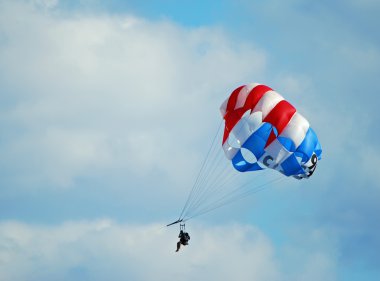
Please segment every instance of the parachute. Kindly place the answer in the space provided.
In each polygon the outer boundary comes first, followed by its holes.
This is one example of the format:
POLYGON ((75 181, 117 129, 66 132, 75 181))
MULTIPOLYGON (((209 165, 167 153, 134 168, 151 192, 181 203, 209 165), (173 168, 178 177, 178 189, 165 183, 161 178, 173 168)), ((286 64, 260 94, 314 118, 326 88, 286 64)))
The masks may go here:
POLYGON ((220 109, 223 119, 186 201, 178 220, 168 225, 183 223, 191 218, 201 215, 257 192, 274 183, 290 177, 302 179, 311 177, 315 171, 318 162, 321 158, 322 150, 316 134, 306 119, 287 101, 278 93, 265 85, 254 83, 237 87, 222 104, 220 109), (278 177, 270 178, 262 176, 258 177, 244 177, 240 175, 251 175, 253 171, 256 175, 269 170, 276 170, 278 177), (223 143, 221 148, 218 139, 223 143))
POLYGON ((236 88, 220 107, 225 123, 223 141, 223 147, 226 157, 231 160, 235 169, 241 172, 254 171, 270 168, 278 171, 287 176, 292 176, 298 179, 308 178, 314 173, 317 163, 321 158, 322 149, 317 137, 307 120, 288 102, 279 94, 268 86, 257 84, 250 84, 236 88))

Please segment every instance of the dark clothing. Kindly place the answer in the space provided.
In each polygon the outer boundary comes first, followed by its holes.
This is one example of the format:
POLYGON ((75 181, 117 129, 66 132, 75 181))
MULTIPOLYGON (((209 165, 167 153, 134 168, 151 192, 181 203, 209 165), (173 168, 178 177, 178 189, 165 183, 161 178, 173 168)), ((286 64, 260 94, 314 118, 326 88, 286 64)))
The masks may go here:
POLYGON ((180 240, 180 243, 184 245, 188 245, 188 241, 190 240, 190 237, 188 233, 184 232, 183 235, 179 236, 180 240))
POLYGON ((185 246, 186 245, 188 245, 188 241, 190 240, 190 237, 188 233, 181 230, 179 236, 178 236, 180 239, 178 243, 177 241, 177 246, 176 253, 180 248, 181 244, 185 246))

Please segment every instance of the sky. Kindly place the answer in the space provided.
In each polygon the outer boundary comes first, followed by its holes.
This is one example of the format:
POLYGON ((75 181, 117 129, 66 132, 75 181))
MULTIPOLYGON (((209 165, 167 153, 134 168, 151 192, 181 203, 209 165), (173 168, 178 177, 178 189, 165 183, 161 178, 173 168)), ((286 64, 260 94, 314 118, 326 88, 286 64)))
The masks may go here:
MULTIPOLYGON (((379 112, 380 37, 378 33, 380 2, 375 0, 320 1, 288 0, 249 1, 245 0, 202 1, 42 0, 0 0, 0 280, 22 281, 67 280, 142 280, 308 280, 380 280, 380 228, 379 215, 380 181, 379 112), (177 219, 220 123, 219 106, 235 87, 252 82, 265 83, 280 93, 306 117, 317 134, 322 145, 323 155, 313 176, 307 180, 287 179, 249 197, 189 221, 185 225, 191 236, 190 245, 174 253, 179 228, 164 226, 177 219)), ((252 183, 261 177, 252 175, 252 183)))

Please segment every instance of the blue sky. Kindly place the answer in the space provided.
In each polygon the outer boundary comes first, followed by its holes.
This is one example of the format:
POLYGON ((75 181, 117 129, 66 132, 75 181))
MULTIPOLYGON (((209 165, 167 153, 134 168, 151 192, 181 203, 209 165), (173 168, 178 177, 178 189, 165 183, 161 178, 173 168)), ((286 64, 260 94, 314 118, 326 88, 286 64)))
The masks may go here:
POLYGON ((378 221, 380 191, 378 162, 380 158, 378 125, 380 120, 377 108, 379 103, 380 39, 378 34, 380 3, 374 0, 324 1, 291 0, 247 1, 118 1, 0 0, 0 280, 165 280, 177 278, 215 280, 378 280, 380 276, 380 225, 378 221), (251 82, 258 82, 269 85, 283 95, 307 118, 318 135, 323 147, 323 158, 312 178, 306 181, 287 180, 245 199, 188 222, 191 244, 179 253, 174 253, 178 229, 162 227, 178 216, 220 121, 219 106, 234 87, 251 82))

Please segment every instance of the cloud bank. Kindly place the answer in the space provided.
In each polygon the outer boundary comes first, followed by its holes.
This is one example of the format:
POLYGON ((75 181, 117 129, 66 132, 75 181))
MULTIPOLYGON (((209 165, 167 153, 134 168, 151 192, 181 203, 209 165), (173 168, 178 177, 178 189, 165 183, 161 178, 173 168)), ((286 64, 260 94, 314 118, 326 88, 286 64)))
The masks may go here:
POLYGON ((169 229, 157 224, 147 225, 137 225, 119 224, 110 220, 104 219, 93 221, 69 222, 53 226, 39 226, 9 221, 0 223, 0 273, 3 280, 101 280, 109 279, 116 280, 166 280, 170 279, 193 280, 200 277, 207 279, 230 280, 235 277, 241 280, 334 280, 334 261, 326 253, 326 237, 321 233, 314 233, 308 238, 318 245, 301 248, 296 252, 292 249, 285 249, 290 262, 297 258, 297 268, 292 268, 290 273, 287 260, 279 262, 270 240, 258 229, 248 226, 234 224, 221 227, 208 227, 201 225, 192 226, 197 235, 191 236, 190 245, 175 253, 176 229, 169 229))
POLYGON ((42 10, 22 2, 9 3, 3 1, 1 10, 0 79, 2 86, 2 100, 1 123, 4 137, 1 149, 2 156, 3 180, 10 185, 25 185, 27 181, 30 186, 63 188, 75 185, 76 179, 101 171, 121 171, 146 175, 153 170, 158 170, 166 176, 175 175, 183 176, 178 167, 195 165, 192 159, 193 152, 182 149, 199 140, 218 117, 217 106, 224 98, 226 89, 245 78, 258 76, 265 68, 265 53, 251 47, 232 45, 224 33, 217 28, 186 29, 167 21, 151 22, 131 16, 118 17, 100 16, 65 16, 42 10), (177 155, 174 166, 172 156, 174 151, 177 155), (189 124, 199 124, 197 128, 189 124))

